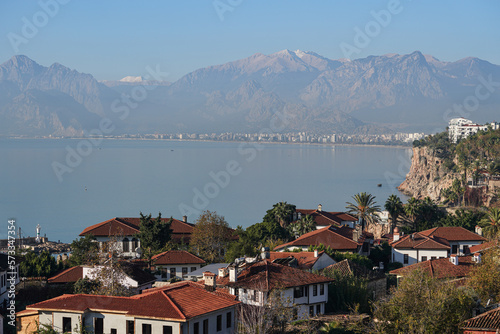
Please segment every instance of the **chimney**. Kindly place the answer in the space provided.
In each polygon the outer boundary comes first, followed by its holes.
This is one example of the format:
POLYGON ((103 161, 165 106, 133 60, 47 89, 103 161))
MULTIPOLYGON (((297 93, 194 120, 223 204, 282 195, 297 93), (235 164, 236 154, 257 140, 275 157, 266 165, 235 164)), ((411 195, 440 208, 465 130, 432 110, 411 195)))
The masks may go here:
POLYGON ((203 272, 203 277, 205 289, 208 291, 215 291, 216 287, 216 275, 210 272, 206 271, 207 272, 203 272))
POLYGON ((319 203, 317 211, 321 212, 322 210, 322 205, 320 204, 319 203))
POLYGON ((481 262, 481 254, 479 253, 474 253, 473 258, 473 259, 475 263, 480 264, 481 262))
POLYGON ((231 266, 230 268, 229 266, 229 282, 231 282, 233 283, 237 281, 237 270, 235 266, 231 266))
POLYGON ((218 270, 218 274, 219 278, 225 277, 227 273, 226 268, 219 268, 218 270))
POLYGON ((482 229, 479 225, 476 225, 475 228, 475 233, 481 236, 483 236, 482 229))
POLYGON ((458 256, 456 254, 452 254, 450 257, 450 262, 454 264, 454 265, 458 265, 458 256))
POLYGON ((393 242, 399 241, 400 238, 399 229, 400 228, 396 227, 394 228, 393 237, 393 242))
POLYGON ((183 222, 187 223, 187 216, 185 215, 181 218, 183 218, 183 222))
POLYGON ((261 252, 261 258, 262 260, 269 259, 270 257, 270 252, 269 247, 262 247, 261 252))
POLYGON ((358 224, 353 230, 352 235, 352 237, 353 241, 358 242, 359 238, 361 231, 360 233, 360 228, 358 224))
POLYGON ((319 253, 317 248, 316 250, 315 248, 314 253, 314 257, 317 258, 319 253))

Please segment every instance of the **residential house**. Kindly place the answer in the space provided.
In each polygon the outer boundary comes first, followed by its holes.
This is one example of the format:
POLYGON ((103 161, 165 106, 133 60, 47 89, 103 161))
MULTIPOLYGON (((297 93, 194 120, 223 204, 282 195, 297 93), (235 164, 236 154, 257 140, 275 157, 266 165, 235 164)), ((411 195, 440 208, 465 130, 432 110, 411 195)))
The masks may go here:
POLYGON ((342 277, 355 277, 367 280, 367 289, 371 296, 374 300, 382 298, 386 296, 387 292, 387 278, 382 268, 377 270, 371 270, 365 267, 355 263, 348 259, 343 260, 327 267, 323 271, 327 271, 334 270, 338 272, 342 277))
POLYGON ((217 276, 219 273, 219 269, 224 269, 228 267, 230 263, 212 263, 198 269, 187 274, 186 279, 193 280, 198 280, 203 278, 204 273, 208 272, 213 274, 217 276))
POLYGON ((470 247, 481 244, 486 239, 476 234, 461 227, 438 227, 400 237, 399 229, 396 227, 393 234, 392 249, 392 262, 399 262, 406 266, 419 262, 424 262, 430 259, 446 258, 453 254, 466 254, 470 253, 470 247))
MULTIPOLYGON (((155 276, 143 270, 138 266, 124 261, 120 261, 119 269, 123 275, 120 275, 120 284, 132 291, 132 293, 138 294, 147 289, 151 289, 156 280, 155 276)), ((79 280, 86 277, 90 279, 95 279, 101 267, 99 266, 76 266, 67 269, 48 279, 48 283, 53 285, 66 284, 73 284, 79 280)))
POLYGON ((0 307, 4 308, 8 306, 7 305, 9 298, 9 291, 11 287, 11 284, 16 285, 20 282, 19 269, 19 258, 2 253, 0 253, 0 307))
POLYGON ((461 328, 464 334, 496 334, 500 332, 500 307, 496 308, 488 311, 477 316, 467 320, 462 323, 461 328))
POLYGON ((330 256, 323 251, 319 252, 317 249, 313 252, 269 252, 269 256, 265 256, 263 257, 268 258, 274 263, 295 267, 299 269, 304 270, 311 272, 314 270, 320 270, 333 264, 337 262, 330 257, 330 256))
POLYGON ((239 303, 233 296, 221 291, 213 291, 209 288, 193 282, 185 281, 149 291, 142 294, 129 297, 121 297, 94 295, 65 295, 27 306, 26 310, 17 313, 17 327, 18 333, 26 334, 31 333, 36 329, 37 323, 53 326, 56 331, 68 333, 81 333, 80 323, 84 329, 95 334, 109 333, 114 334, 134 333, 149 334, 155 333, 174 334, 199 334, 218 333, 225 334, 234 333, 237 326, 236 307, 239 303))
POLYGON ((332 279, 319 275, 310 273, 299 269, 271 262, 267 259, 250 264, 246 264, 243 268, 239 268, 235 265, 230 265, 228 272, 225 276, 220 275, 217 281, 217 286, 225 287, 229 289, 229 293, 236 296, 244 304, 262 307, 266 305, 269 294, 272 290, 280 291, 283 301, 291 307, 295 307, 298 318, 304 318, 308 316, 313 316, 325 313, 325 305, 328 300, 328 284, 332 279))
POLYGON ((180 279, 186 279, 189 274, 201 268, 206 262, 199 257, 186 251, 180 250, 171 250, 159 254, 152 257, 152 263, 155 269, 161 272, 161 280, 168 280, 176 277, 180 279))
POLYGON ((357 218, 351 215, 344 212, 329 212, 321 210, 323 205, 319 204, 317 209, 297 209, 293 217, 293 221, 296 221, 307 215, 311 215, 314 220, 316 224, 317 229, 333 226, 341 227, 345 225, 353 228, 358 220, 357 218))
POLYGON ((339 227, 333 226, 320 229, 307 233, 292 241, 275 247, 275 251, 282 251, 300 249, 303 251, 307 251, 310 246, 318 246, 322 245, 336 251, 357 253, 365 255, 368 255, 370 250, 370 245, 373 241, 373 234, 366 232, 360 232, 358 225, 355 229, 345 226, 339 227))
MULTIPOLYGON (((140 218, 131 217, 121 218, 116 217, 85 228, 80 234, 80 236, 93 235, 100 244, 100 245, 111 240, 116 240, 119 244, 117 248, 121 251, 121 256, 132 258, 138 257, 137 248, 140 247, 140 241, 136 236, 140 230, 140 218)), ((180 244, 184 243, 188 244, 194 228, 194 224, 188 223, 185 215, 182 220, 173 219, 170 227, 172 231, 171 235, 172 241, 180 244)), ((168 222, 171 218, 161 218, 162 222, 168 222)))
POLYGON ((476 263, 481 263, 481 255, 477 253, 473 255, 459 256, 455 254, 451 255, 450 258, 445 258, 433 259, 417 263, 390 271, 390 274, 396 275, 398 280, 411 272, 415 270, 420 270, 433 278, 452 280, 459 280, 467 277, 470 271, 476 263))

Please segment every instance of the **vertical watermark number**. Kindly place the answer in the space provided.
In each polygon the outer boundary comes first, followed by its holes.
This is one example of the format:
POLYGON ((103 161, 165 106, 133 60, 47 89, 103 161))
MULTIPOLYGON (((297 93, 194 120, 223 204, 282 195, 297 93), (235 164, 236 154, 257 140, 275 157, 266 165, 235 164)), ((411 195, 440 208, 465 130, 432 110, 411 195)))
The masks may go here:
POLYGON ((7 274, 8 296, 7 317, 9 318, 8 325, 15 327, 16 325, 15 293, 16 285, 17 277, 18 277, 16 260, 15 256, 16 244, 15 246, 16 220, 14 219, 8 219, 8 261, 7 265, 8 267, 7 274))

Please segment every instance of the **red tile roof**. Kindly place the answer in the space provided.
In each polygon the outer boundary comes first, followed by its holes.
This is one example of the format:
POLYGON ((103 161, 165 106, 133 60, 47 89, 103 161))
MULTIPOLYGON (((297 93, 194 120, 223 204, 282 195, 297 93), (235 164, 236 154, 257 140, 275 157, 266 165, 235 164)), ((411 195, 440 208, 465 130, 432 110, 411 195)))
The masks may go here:
POLYGON ((242 271, 238 273, 237 282, 229 282, 229 274, 222 278, 218 279, 217 284, 223 286, 247 288, 262 291, 268 291, 277 288, 288 288, 312 284, 327 283, 334 280, 320 275, 314 274, 295 268, 274 263, 267 260, 263 260, 245 267, 242 271))
POLYGON ((75 266, 67 269, 52 277, 48 279, 48 283, 73 283, 77 281, 82 278, 83 278, 83 267, 79 266, 75 266))
POLYGON ((449 242, 445 239, 439 237, 433 236, 428 236, 424 235, 420 232, 417 232, 406 236, 397 241, 390 243, 393 248, 406 249, 446 249, 446 250, 450 249, 449 242))
POLYGON ((311 269, 320 257, 325 252, 319 252, 317 257, 314 256, 314 252, 269 252, 270 256, 270 260, 272 261, 276 259, 280 259, 290 257, 297 259, 298 267, 299 269, 306 270, 311 269))
POLYGON ((324 268, 321 272, 327 271, 334 270, 338 271, 343 277, 355 276, 356 277, 366 278, 370 280, 374 279, 385 278, 385 274, 381 271, 376 271, 370 270, 364 266, 355 263, 348 259, 345 259, 341 261, 324 268))
POLYGON ((498 240, 494 240, 492 241, 486 242, 482 244, 473 246, 469 248, 470 253, 472 253, 481 252, 496 246, 498 246, 498 240))
POLYGON ((337 227, 332 226, 328 228, 322 228, 305 234, 293 241, 275 247, 276 250, 294 246, 301 247, 313 245, 318 246, 322 243, 325 247, 329 246, 334 250, 357 250, 364 240, 364 236, 356 242, 352 240, 352 235, 353 229, 346 226, 340 227, 337 227))
POLYGON ((488 331, 497 332, 498 329, 500 329, 500 308, 496 308, 491 310, 463 322, 461 329, 466 330, 488 331))
POLYGON ((458 265, 451 264, 450 258, 435 259, 417 263, 401 268, 390 271, 391 274, 402 276, 416 269, 420 269, 427 273, 432 277, 437 278, 458 278, 467 276, 469 272, 473 267, 475 263, 472 256, 458 256, 458 265))
POLYGON ((75 312, 83 312, 86 310, 90 310, 102 312, 119 312, 131 317, 141 317, 161 319, 170 319, 178 321, 184 321, 208 313, 234 306, 240 303, 230 295, 221 291, 211 292, 205 290, 203 286, 192 282, 185 281, 177 284, 173 284, 163 288, 130 297, 118 297, 94 295, 65 295, 42 302, 27 306, 27 310, 51 310, 75 312))
POLYGON ((199 257, 186 251, 180 250, 170 250, 172 251, 167 251, 154 256, 152 258, 154 265, 164 265, 185 264, 205 264, 205 261, 199 257))
MULTIPOLYGON (((141 218, 129 217, 120 218, 116 217, 105 221, 85 228, 80 234, 80 236, 84 236, 88 234, 91 234, 95 236, 107 236, 116 235, 133 236, 139 233, 140 219, 141 218)), ((194 229, 194 224, 189 223, 175 219, 173 219, 171 224, 172 234, 172 239, 179 242, 183 239, 187 244, 194 229)), ((171 218, 161 218, 162 222, 168 222, 171 218)))
POLYGON ((419 232, 423 235, 427 236, 432 237, 432 236, 442 238, 448 240, 449 242, 462 241, 486 241, 485 238, 477 234, 462 227, 452 226, 448 227, 438 227, 423 231, 419 232))
POLYGON ((322 226, 328 226, 332 225, 336 226, 340 226, 343 221, 350 221, 354 222, 358 220, 357 218, 349 214, 342 212, 331 212, 314 210, 300 209, 295 210, 303 216, 307 215, 311 215, 314 219, 317 225, 322 226))

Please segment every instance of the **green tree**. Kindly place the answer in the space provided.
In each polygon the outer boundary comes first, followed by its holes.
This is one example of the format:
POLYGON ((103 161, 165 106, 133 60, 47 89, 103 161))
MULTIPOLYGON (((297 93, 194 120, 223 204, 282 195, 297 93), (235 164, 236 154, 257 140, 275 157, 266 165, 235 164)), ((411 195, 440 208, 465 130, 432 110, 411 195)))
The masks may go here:
POLYGON ((71 256, 69 259, 69 263, 71 266, 86 265, 90 265, 94 264, 98 262, 98 258, 99 246, 94 236, 89 234, 74 240, 71 244, 71 256))
POLYGON ((403 204, 401 200, 398 196, 393 194, 389 196, 385 203, 384 208, 388 211, 391 218, 391 226, 390 233, 392 234, 396 225, 397 225, 397 221, 400 215, 404 213, 404 211, 403 204))
POLYGON ((221 262, 224 260, 225 253, 229 245, 233 233, 223 216, 219 216, 216 212, 204 211, 197 219, 191 238, 190 245, 191 250, 210 263, 221 262))
POLYGON ((374 303, 373 316, 378 322, 372 322, 373 332, 378 333, 398 334, 403 333, 434 333, 438 334, 447 333, 458 333, 460 322, 471 317, 474 303, 470 289, 459 288, 442 280, 432 278, 422 270, 414 270, 401 281, 397 289, 393 289, 390 297, 386 300, 382 300, 374 303))
POLYGON ((412 197, 408 200, 407 204, 404 207, 405 215, 410 219, 413 224, 413 227, 414 231, 418 231, 418 225, 417 214, 418 216, 420 210, 421 204, 420 200, 417 199, 413 197, 412 197))
POLYGON ((329 284, 328 293, 328 302, 326 306, 328 311, 333 312, 343 311, 347 312, 359 306, 361 312, 369 312, 369 303, 370 303, 368 290, 367 287, 367 280, 364 278, 355 276, 351 273, 347 274, 331 268, 325 268, 321 274, 335 280, 329 284))
POLYGON ((141 211, 140 216, 140 222, 139 232, 136 236, 140 241, 140 246, 142 250, 142 256, 147 260, 149 269, 151 266, 151 258, 165 247, 170 240, 172 231, 170 227, 173 220, 171 217, 167 223, 162 221, 160 212, 156 219, 152 219, 151 214, 145 216, 141 211))
POLYGON ((494 302, 498 302, 500 297, 500 248, 496 246, 485 251, 481 257, 481 263, 475 266, 471 269, 467 283, 467 285, 474 289, 474 290, 485 305, 489 299, 494 302))
POLYGON ((30 250, 25 254, 23 259, 20 264, 20 270, 21 276, 28 277, 50 277, 58 271, 59 271, 65 267, 62 263, 57 263, 55 258, 54 258, 47 249, 38 254, 30 250))
POLYGON ((365 192, 361 192, 353 196, 354 203, 348 202, 346 208, 347 212, 357 217, 361 224, 363 232, 365 229, 365 224, 375 222, 378 218, 376 213, 380 212, 380 207, 376 204, 375 199, 376 197, 372 195, 365 192))
POLYGON ((96 294, 100 286, 100 283, 96 280, 90 279, 86 277, 78 279, 78 280, 74 285, 74 293, 77 294, 96 294))
POLYGON ((475 231, 475 226, 479 224, 479 223, 483 218, 485 214, 481 211, 476 209, 461 209, 456 210, 454 214, 449 214, 442 218, 438 223, 439 226, 458 226, 462 227, 471 231, 475 231))
POLYGON ((290 234, 296 237, 298 237, 302 235, 310 232, 316 230, 316 224, 314 218, 310 215, 305 215, 300 219, 293 223, 288 226, 288 230, 290 234))
POLYGON ((488 212, 485 217, 481 220, 479 224, 483 229, 485 235, 491 238, 495 238, 499 236, 500 228, 500 208, 490 208, 488 212))
POLYGON ((275 204, 271 210, 271 213, 274 217, 279 223, 281 227, 286 228, 293 218, 293 214, 295 213, 296 209, 295 205, 289 204, 286 202, 280 202, 276 204, 275 204))

